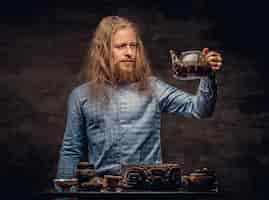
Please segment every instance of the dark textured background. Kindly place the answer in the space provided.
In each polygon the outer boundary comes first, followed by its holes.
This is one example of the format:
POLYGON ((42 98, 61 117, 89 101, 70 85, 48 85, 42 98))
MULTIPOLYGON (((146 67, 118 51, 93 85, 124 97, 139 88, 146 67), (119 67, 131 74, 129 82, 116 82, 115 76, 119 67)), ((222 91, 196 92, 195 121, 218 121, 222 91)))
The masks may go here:
POLYGON ((267 87, 268 82, 267 57, 267 37, 266 22, 267 12, 265 4, 241 1, 223 1, 195 0, 176 3, 172 1, 138 1, 134 2, 103 0, 97 2, 83 1, 9 1, 1 3, 0 34, 0 86, 1 90, 0 103, 1 112, 0 123, 0 132, 1 164, 0 168, 1 186, 5 191, 20 195, 49 189, 56 170, 59 149, 62 140, 65 123, 67 97, 72 88, 83 82, 82 66, 89 40, 92 32, 101 18, 107 15, 118 15, 132 17, 142 26, 143 38, 153 64, 155 73, 169 83, 192 93, 196 91, 198 81, 176 81, 171 78, 168 50, 172 48, 179 50, 200 49, 205 46, 221 52, 224 59, 223 69, 217 76, 219 87, 219 95, 215 112, 212 118, 203 120, 194 120, 178 118, 172 115, 164 115, 162 122, 162 147, 164 161, 173 161, 184 162, 184 169, 189 170, 200 167, 211 167, 216 169, 220 182, 224 189, 231 191, 229 199, 265 199, 268 178, 269 152, 267 145, 269 144, 268 127, 269 111, 267 87))

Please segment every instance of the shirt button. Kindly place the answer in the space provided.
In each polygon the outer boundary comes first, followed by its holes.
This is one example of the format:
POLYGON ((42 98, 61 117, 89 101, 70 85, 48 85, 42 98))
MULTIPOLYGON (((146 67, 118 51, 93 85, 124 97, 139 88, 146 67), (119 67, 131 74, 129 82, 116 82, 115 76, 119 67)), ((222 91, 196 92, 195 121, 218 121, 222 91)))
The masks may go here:
POLYGON ((120 119, 120 123, 126 123, 127 121, 128 120, 122 119, 120 119))

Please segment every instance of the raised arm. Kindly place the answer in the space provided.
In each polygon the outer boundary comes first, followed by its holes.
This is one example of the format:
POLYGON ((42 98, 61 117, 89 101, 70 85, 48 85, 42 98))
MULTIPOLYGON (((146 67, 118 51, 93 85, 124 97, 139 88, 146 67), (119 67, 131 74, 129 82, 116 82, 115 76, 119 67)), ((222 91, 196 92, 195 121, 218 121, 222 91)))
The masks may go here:
POLYGON ((207 117, 211 116, 214 110, 217 96, 217 87, 216 82, 214 77, 207 77, 201 79, 196 95, 190 94, 168 84, 156 78, 155 81, 155 93, 159 102, 160 108, 162 112, 174 113, 180 116, 195 118, 199 118, 198 119, 207 117))

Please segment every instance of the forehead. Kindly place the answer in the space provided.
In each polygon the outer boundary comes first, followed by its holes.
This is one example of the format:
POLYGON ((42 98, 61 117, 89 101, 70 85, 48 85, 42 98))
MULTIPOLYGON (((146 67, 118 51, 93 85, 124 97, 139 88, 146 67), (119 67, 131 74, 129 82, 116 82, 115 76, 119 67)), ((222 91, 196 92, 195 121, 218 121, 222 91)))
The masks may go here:
POLYGON ((130 27, 125 27, 127 28, 122 28, 116 31, 112 37, 112 43, 121 43, 136 42, 137 39, 137 35, 134 29, 130 27))

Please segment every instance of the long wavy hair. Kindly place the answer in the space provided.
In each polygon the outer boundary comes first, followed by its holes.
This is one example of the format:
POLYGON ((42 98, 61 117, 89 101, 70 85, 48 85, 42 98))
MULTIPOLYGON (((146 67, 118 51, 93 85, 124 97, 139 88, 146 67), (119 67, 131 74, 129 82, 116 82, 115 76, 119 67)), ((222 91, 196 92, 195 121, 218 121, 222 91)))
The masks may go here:
POLYGON ((118 87, 120 84, 117 78, 118 70, 113 64, 112 59, 112 37, 118 30, 131 27, 135 32, 137 36, 137 49, 135 66, 134 75, 134 83, 133 85, 138 91, 145 92, 151 91, 150 90, 148 78, 152 73, 150 64, 145 51, 144 46, 142 42, 139 29, 137 25, 133 22, 128 19, 122 17, 116 16, 109 16, 102 19, 93 35, 87 55, 86 68, 86 78, 90 83, 91 94, 98 98, 98 97, 105 98, 109 98, 105 91, 105 85, 108 84, 114 87, 118 87))

